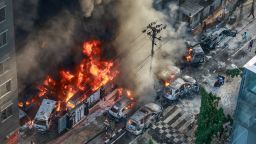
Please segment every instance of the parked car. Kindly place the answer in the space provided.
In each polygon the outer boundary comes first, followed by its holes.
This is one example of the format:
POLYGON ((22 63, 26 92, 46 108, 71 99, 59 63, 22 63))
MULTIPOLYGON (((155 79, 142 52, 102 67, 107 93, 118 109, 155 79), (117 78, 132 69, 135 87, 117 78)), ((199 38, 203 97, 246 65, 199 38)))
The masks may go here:
POLYGON ((154 103, 150 103, 148 104, 147 104, 142 107, 131 116, 128 120, 126 126, 126 130, 130 132, 135 135, 137 135, 141 134, 154 123, 159 119, 163 110, 164 109, 160 106, 154 103))
POLYGON ((128 98, 125 96, 123 97, 114 104, 108 111, 109 116, 112 118, 113 118, 118 121, 119 120, 123 118, 127 118, 128 115, 131 111, 135 104, 135 100, 132 100, 128 98))
POLYGON ((177 100, 182 97, 186 96, 190 96, 194 94, 199 92, 199 86, 196 80, 193 78, 189 76, 186 75, 181 78, 178 78, 173 82, 169 85, 164 88, 164 93, 161 101, 162 101, 163 105, 164 104, 177 100))

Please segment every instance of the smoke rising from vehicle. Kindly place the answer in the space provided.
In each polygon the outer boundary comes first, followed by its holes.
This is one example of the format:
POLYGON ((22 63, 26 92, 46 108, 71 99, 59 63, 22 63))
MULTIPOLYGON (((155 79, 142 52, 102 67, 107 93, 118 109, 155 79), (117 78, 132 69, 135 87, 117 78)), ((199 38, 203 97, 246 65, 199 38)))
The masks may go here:
POLYGON ((155 77, 155 72, 159 71, 160 67, 165 69, 165 65, 174 66, 176 61, 181 56, 182 50, 185 46, 180 36, 184 33, 180 30, 184 29, 184 25, 181 25, 176 31, 172 25, 175 20, 173 16, 176 11, 174 9, 170 15, 166 15, 166 11, 158 11, 153 8, 153 0, 141 0, 137 1, 129 0, 125 0, 120 3, 117 7, 118 11, 119 25, 119 29, 118 34, 115 40, 115 44, 121 54, 124 51, 130 51, 126 55, 121 57, 121 82, 124 83, 136 92, 143 100, 152 100, 155 93, 153 86, 155 77), (142 34, 142 30, 150 23, 156 20, 158 23, 167 24, 167 29, 162 31, 161 35, 163 39, 161 43, 157 42, 159 43, 155 46, 155 55, 153 59, 153 68, 152 72, 150 71, 151 59, 150 57, 145 61, 146 57, 150 56, 151 51, 151 40, 145 35, 147 34, 142 34))

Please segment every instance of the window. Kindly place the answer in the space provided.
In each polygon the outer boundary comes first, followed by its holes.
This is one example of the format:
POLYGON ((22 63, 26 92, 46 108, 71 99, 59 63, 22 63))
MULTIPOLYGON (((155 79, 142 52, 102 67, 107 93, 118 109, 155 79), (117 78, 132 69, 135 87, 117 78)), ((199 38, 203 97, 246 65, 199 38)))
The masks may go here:
POLYGON ((0 63, 0 75, 4 73, 6 71, 10 69, 10 59, 8 58, 6 59, 1 62, 0 63))
POLYGON ((0 63, 0 74, 3 74, 4 72, 4 64, 2 63, 0 63))
POLYGON ((11 91, 11 80, 9 80, 9 81, 3 84, 0 88, 1 92, 1 96, 2 96, 11 91))
POLYGON ((1 120, 3 121, 7 119, 8 118, 13 115, 12 105, 8 106, 8 107, 1 111, 1 120))
POLYGON ((4 21, 6 18, 6 14, 5 7, 1 8, 0 9, 0 23, 4 21))
POLYGON ((7 31, 6 31, 2 33, 0 33, 0 47, 4 46, 7 42, 7 31))

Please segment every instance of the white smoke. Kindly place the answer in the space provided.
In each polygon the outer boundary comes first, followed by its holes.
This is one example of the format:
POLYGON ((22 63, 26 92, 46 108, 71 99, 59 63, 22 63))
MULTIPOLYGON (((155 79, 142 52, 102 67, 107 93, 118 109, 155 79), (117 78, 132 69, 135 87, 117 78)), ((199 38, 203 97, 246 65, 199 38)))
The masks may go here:
POLYGON ((81 7, 81 8, 83 12, 85 17, 91 17, 93 12, 94 12, 95 6, 108 3, 113 0, 79 0, 81 7))
POLYGON ((126 55, 121 58, 121 64, 120 64, 122 68, 121 81, 135 90, 138 95, 142 95, 143 100, 152 100, 155 93, 154 87, 155 77, 155 72, 159 71, 160 68, 164 70, 166 65, 169 67, 174 66, 181 56, 185 47, 184 42, 181 38, 184 32, 183 30, 185 25, 181 25, 176 31, 171 24, 176 20, 174 16, 178 7, 172 6, 171 13, 169 14, 164 11, 156 11, 153 7, 153 0, 140 0, 136 1, 132 0, 126 0, 119 3, 117 8, 119 13, 118 12, 119 22, 119 31, 115 41, 115 45, 118 49, 120 53, 127 51, 126 55), (151 59, 150 57, 145 61, 144 61, 146 57, 150 56, 151 51, 151 40, 144 34, 142 34, 142 30, 150 23, 154 21, 167 25, 167 29, 162 31, 161 35, 163 39, 161 43, 155 46, 155 55, 153 59, 153 68, 152 72, 150 71, 151 59))

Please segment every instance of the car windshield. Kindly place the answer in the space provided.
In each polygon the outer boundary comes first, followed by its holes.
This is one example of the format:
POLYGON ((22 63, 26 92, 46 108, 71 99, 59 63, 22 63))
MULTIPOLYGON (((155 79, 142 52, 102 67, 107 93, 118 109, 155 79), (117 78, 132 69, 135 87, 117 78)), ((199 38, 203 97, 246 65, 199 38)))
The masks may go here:
POLYGON ((118 108, 114 106, 111 108, 111 110, 112 112, 117 113, 118 112, 118 108))
POLYGON ((133 121, 131 120, 130 119, 129 124, 135 127, 138 125, 133 121))
POLYGON ((148 112, 149 111, 144 108, 143 108, 139 110, 142 111, 140 112, 147 114, 148 112))
POLYGON ((173 89, 171 88, 167 88, 166 90, 166 94, 171 95, 173 94, 173 89))
POLYGON ((40 120, 35 120, 35 124, 40 125, 46 126, 44 125, 46 125, 46 121, 40 120))

